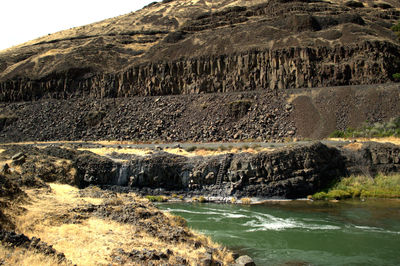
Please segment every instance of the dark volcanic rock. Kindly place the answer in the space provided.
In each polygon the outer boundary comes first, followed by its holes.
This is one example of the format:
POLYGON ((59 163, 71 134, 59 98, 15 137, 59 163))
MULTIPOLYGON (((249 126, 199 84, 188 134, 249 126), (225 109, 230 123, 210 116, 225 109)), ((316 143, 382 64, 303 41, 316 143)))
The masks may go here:
MULTIPOLYGON (((229 196, 243 197, 250 196, 288 198, 302 198, 328 187, 332 182, 344 176, 362 174, 372 177, 379 173, 387 174, 400 171, 400 148, 392 144, 366 143, 357 150, 346 148, 330 147, 318 142, 306 145, 293 145, 266 152, 260 152, 256 154, 244 153, 209 156, 186 157, 160 152, 145 156, 125 155, 125 162, 120 162, 88 152, 51 147, 43 149, 27 148, 24 152, 27 157, 21 174, 9 174, 0 180, 3 184, 0 191, 1 196, 15 197, 21 192, 16 184, 32 187, 44 187, 46 181, 67 183, 81 187, 96 185, 122 192, 134 191, 142 195, 184 192, 188 195, 229 196), (221 185, 217 181, 217 176, 221 176, 221 185), (41 167, 34 167, 40 161, 41 167), (69 157, 69 162, 62 161, 69 157), (57 154, 62 157, 52 157, 57 154)), ((155 213, 151 213, 136 205, 136 214, 131 214, 132 206, 128 206, 109 213, 108 204, 104 206, 89 207, 87 211, 95 212, 102 217, 106 217, 122 222, 137 223, 138 219, 161 218, 155 213)), ((1 156, 7 156, 23 149, 11 146, 1 156)), ((168 240, 178 238, 182 232, 169 232, 169 236, 165 235, 168 240)), ((149 232, 159 232, 150 227, 149 232)), ((112 198, 114 193, 107 194, 112 198)))
POLYGON ((0 241, 3 245, 14 248, 18 247, 19 248, 31 249, 37 252, 47 255, 51 255, 57 257, 60 263, 67 262, 65 255, 56 251, 52 246, 46 243, 35 237, 29 238, 23 234, 18 234, 14 232, 10 231, 0 230, 0 241))
POLYGON ((396 84, 386 84, 384 85, 339 87, 308 90, 296 90, 286 93, 282 91, 270 92, 265 91, 234 93, 222 93, 199 95, 188 95, 157 97, 141 97, 97 100, 89 99, 65 100, 43 100, 38 102, 5 104, 1 107, 3 113, 11 112, 19 118, 14 123, 3 128, 0 132, 0 142, 75 140, 120 140, 143 141, 189 141, 189 142, 246 140, 253 139, 259 141, 281 141, 287 138, 299 137, 310 138, 324 138, 337 129, 343 130, 349 127, 356 128, 367 120, 371 123, 386 121, 393 117, 400 116, 400 86, 396 84), (91 114, 102 114, 101 116, 91 115, 88 123, 87 116, 91 114))
MULTIPOLYGON (((389 29, 400 19, 399 2, 393 1, 389 4, 370 1, 291 1, 272 0, 268 1, 229 0, 219 1, 186 1, 180 0, 152 4, 139 11, 97 23, 49 35, 10 49, 0 52, 0 101, 4 102, 37 100, 42 98, 111 97, 125 97, 139 95, 160 95, 239 91, 265 89, 269 91, 293 88, 307 88, 321 86, 382 83, 392 80, 392 76, 400 67, 399 55, 400 47, 398 37, 389 29)), ((94 115, 95 121, 102 116, 94 115)))
POLYGON ((248 195, 268 197, 299 198, 306 196, 325 187, 335 179, 346 174, 345 166, 341 154, 337 149, 328 147, 320 143, 316 143, 310 146, 303 146, 285 149, 279 151, 268 153, 260 153, 256 155, 243 154, 235 156, 231 162, 227 174, 228 181, 232 183, 232 192, 239 196, 244 196, 248 195))

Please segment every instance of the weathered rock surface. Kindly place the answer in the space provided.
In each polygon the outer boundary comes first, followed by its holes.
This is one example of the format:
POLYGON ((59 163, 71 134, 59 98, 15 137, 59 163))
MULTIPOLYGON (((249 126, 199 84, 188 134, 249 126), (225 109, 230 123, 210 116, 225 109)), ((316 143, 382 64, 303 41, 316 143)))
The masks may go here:
POLYGON ((181 0, 155 3, 137 12, 85 26, 57 33, 0 52, 0 101, 28 101, 43 98, 102 97, 124 97, 138 95, 159 95, 238 91, 264 89, 269 91, 293 88, 306 88, 322 86, 383 83, 392 80, 392 74, 400 70, 400 47, 398 37, 389 29, 400 17, 400 4, 396 0, 384 5, 369 1, 358 2, 299 0, 252 0, 197 1, 181 0))
POLYGON ((243 256, 239 256, 241 257, 237 258, 234 265, 237 266, 255 266, 256 264, 254 262, 249 256, 245 255, 243 256))
MULTIPOLYGON (((141 194, 162 194, 169 191, 179 191, 195 195, 224 196, 233 195, 237 197, 255 196, 262 197, 293 198, 301 198, 314 193, 328 186, 333 181, 344 176, 355 174, 361 174, 373 176, 379 173, 385 173, 400 172, 400 147, 392 144, 365 143, 359 150, 336 147, 329 147, 319 142, 306 145, 296 145, 292 147, 285 147, 269 152, 262 152, 255 154, 243 153, 204 157, 188 157, 173 155, 163 152, 156 152, 148 156, 124 155, 124 162, 103 157, 85 151, 76 151, 53 147, 41 149, 34 148, 26 149, 27 158, 24 164, 25 169, 22 176, 34 176, 42 181, 57 181, 83 187, 91 185, 98 185, 106 187, 115 186, 124 187, 128 190, 133 190, 141 194), (222 186, 215 185, 224 157, 226 166, 222 168, 222 186), (39 161, 49 161, 44 165, 36 168, 31 166, 39 161), (31 151, 35 156, 29 155, 31 151), (52 172, 55 179, 51 178, 52 172)), ((40 181, 32 182, 23 181, 24 177, 17 178, 22 185, 39 186, 40 181)), ((130 219, 121 207, 120 213, 115 212, 117 218, 126 220, 130 219)), ((7 154, 14 154, 17 148, 11 148, 1 155, 7 158, 7 154)), ((96 211, 100 214, 108 209, 98 206, 90 212, 96 211)))
POLYGON ((58 259, 59 263, 68 262, 64 254, 56 251, 52 246, 43 241, 39 238, 34 237, 30 238, 23 234, 18 234, 12 231, 0 230, 0 241, 3 245, 14 248, 21 248, 33 250, 37 252, 42 254, 54 256, 58 259))
POLYGON ((338 87, 307 90, 292 90, 285 93, 258 91, 235 93, 220 93, 200 95, 188 95, 157 97, 142 97, 110 99, 45 100, 34 102, 4 104, 0 106, 0 115, 12 113, 15 118, 14 122, 3 127, 0 133, 0 142, 41 141, 74 140, 120 140, 143 141, 164 141, 168 142, 179 141, 195 142, 212 141, 227 141, 249 139, 260 141, 280 141, 292 137, 319 139, 327 136, 337 129, 343 130, 349 127, 358 128, 367 120, 371 123, 387 121, 391 118, 400 116, 400 84, 387 84, 383 85, 338 87))
POLYGON ((224 196, 233 195, 237 197, 256 196, 260 197, 299 198, 312 194, 328 186, 335 180, 344 176, 355 174, 365 174, 373 176, 379 173, 400 172, 400 147, 390 144, 367 143, 359 150, 353 150, 328 147, 318 142, 310 145, 283 148, 272 152, 262 152, 254 155, 245 153, 227 155, 227 166, 223 173, 222 188, 216 185, 216 178, 224 156, 189 158, 181 156, 168 156, 162 153, 153 155, 148 158, 134 158, 130 163, 127 172, 132 182, 128 184, 132 187, 137 187, 139 193, 164 193, 169 190, 178 191, 186 191, 195 195, 224 196))

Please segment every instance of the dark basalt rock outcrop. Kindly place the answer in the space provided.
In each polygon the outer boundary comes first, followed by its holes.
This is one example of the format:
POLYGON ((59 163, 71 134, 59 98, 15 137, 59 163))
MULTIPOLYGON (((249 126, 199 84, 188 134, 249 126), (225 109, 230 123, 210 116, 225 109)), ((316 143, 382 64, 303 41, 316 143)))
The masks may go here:
POLYGON ((41 253, 45 255, 49 255, 54 256, 58 259, 59 263, 65 262, 68 263, 64 253, 57 252, 52 246, 44 242, 39 238, 34 237, 30 238, 23 234, 18 234, 12 231, 0 230, 0 242, 5 246, 12 248, 21 248, 33 250, 36 252, 41 253))
MULTIPOLYGON (((22 175, 34 175, 45 181, 49 178, 51 171, 42 169, 51 169, 58 168, 59 178, 51 181, 56 181, 75 185, 82 188, 91 185, 99 185, 103 187, 118 186, 119 191, 135 191, 141 194, 157 194, 176 191, 183 192, 191 195, 228 196, 244 197, 249 196, 287 198, 302 198, 328 187, 332 182, 342 177, 354 174, 360 174, 374 176, 378 173, 386 174, 400 171, 400 147, 392 144, 365 143, 359 150, 336 147, 329 147, 319 142, 311 144, 285 147, 269 152, 262 152, 255 154, 243 153, 204 157, 187 157, 169 154, 161 151, 147 156, 125 155, 118 156, 113 159, 103 157, 84 151, 76 151, 53 147, 41 149, 29 148, 32 152, 36 153, 36 159, 26 151, 27 156, 26 161, 21 167, 26 167, 22 175), (31 167, 34 162, 49 160, 48 164, 37 168, 31 167), (217 180, 217 176, 221 175, 221 186, 217 180), (68 158, 69 162, 59 163, 68 158), (59 164, 54 163, 56 157, 59 164), (123 156, 124 162, 119 161, 123 156)), ((107 208, 93 209, 88 208, 90 212, 97 212, 101 215, 106 215, 107 208)), ((122 208, 117 216, 123 219, 129 219, 122 208)), ((16 151, 12 147, 4 156, 16 151)))
POLYGON ((139 188, 138 192, 149 193, 163 193, 167 190, 183 190, 192 194, 222 196, 234 195, 238 197, 251 196, 287 198, 301 198, 327 187, 334 181, 341 177, 354 174, 365 174, 373 176, 379 173, 400 172, 400 147, 390 144, 381 144, 373 143, 364 145, 361 150, 340 149, 324 145, 320 143, 286 148, 272 152, 262 152, 255 155, 245 153, 227 155, 225 167, 222 180, 223 186, 215 186, 223 156, 192 158, 171 155, 169 159, 165 154, 156 154, 146 158, 134 158, 129 164, 126 175, 130 176, 129 186, 139 188))
POLYGON ((138 95, 155 95, 188 94, 207 92, 225 92, 264 89, 269 91, 293 88, 306 88, 326 86, 385 83, 393 79, 392 74, 400 70, 400 46, 398 38, 390 29, 400 18, 399 2, 383 3, 348 1, 284 1, 280 0, 260 1, 230 0, 197 2, 181 0, 156 3, 136 12, 105 21, 56 33, 4 51, 0 52, 0 101, 6 102, 38 100, 42 98, 111 97, 126 97, 138 95))
POLYGON ((357 175, 358 174, 362 175, 373 176, 379 173, 385 173, 400 172, 400 147, 389 143, 383 144, 379 144, 374 142, 370 142, 363 145, 361 149, 357 151, 344 150, 342 151, 345 156, 346 160, 345 165, 349 173, 357 175))

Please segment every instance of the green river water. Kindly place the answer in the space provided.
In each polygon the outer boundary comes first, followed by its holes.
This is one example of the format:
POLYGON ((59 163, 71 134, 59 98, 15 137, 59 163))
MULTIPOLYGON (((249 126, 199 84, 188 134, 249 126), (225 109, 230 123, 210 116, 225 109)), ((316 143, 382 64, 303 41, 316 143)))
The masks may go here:
POLYGON ((400 200, 367 200, 366 201, 322 202, 298 201, 272 202, 261 205, 244 206, 240 205, 212 204, 169 203, 157 205, 162 209, 181 216, 187 220, 190 227, 200 232, 210 236, 216 241, 226 246, 240 254, 248 254, 253 258, 257 265, 400 265, 400 200))

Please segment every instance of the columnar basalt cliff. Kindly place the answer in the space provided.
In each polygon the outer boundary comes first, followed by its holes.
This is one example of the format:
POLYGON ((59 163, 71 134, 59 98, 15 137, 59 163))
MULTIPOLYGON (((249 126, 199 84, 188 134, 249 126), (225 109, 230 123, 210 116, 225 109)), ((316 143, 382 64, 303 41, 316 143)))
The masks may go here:
POLYGON ((385 83, 392 80, 392 75, 400 70, 400 44, 398 38, 389 28, 400 18, 400 5, 395 1, 380 6, 371 1, 357 2, 297 0, 285 1, 281 0, 227 1, 191 1, 181 0, 155 3, 137 12, 47 36, 0 52, 0 101, 4 102, 37 100, 42 98, 109 97, 126 97, 140 95, 161 95, 254 90, 281 90, 291 88, 306 88, 341 85, 385 83))
POLYGON ((37 100, 41 98, 64 98, 85 97, 89 96, 95 98, 182 94, 241 91, 263 89, 270 90, 311 87, 321 87, 339 85, 370 84, 383 83, 388 81, 396 69, 400 69, 400 51, 395 44, 375 41, 347 47, 292 48, 263 51, 250 51, 243 54, 214 56, 203 58, 193 58, 180 61, 142 64, 118 74, 87 74, 85 69, 78 69, 64 74, 47 77, 40 80, 19 79, 0 83, 0 101, 6 101, 37 100), (359 60, 348 60, 352 58, 359 58, 359 60), (369 60, 372 56, 376 60, 369 60))
POLYGON ((21 146, 9 146, 2 155, 3 159, 8 159, 16 152, 25 158, 20 162, 25 170, 23 178, 17 181, 22 184, 35 184, 39 187, 42 181, 51 182, 56 181, 74 185, 81 188, 91 185, 97 185, 109 188, 115 185, 117 190, 126 191, 132 190, 141 194, 178 192, 190 195, 229 196, 243 197, 248 196, 288 198, 298 198, 305 197, 327 187, 334 181, 346 176, 354 174, 361 174, 373 176, 379 173, 395 173, 400 171, 400 147, 392 144, 365 143, 357 149, 343 147, 331 147, 318 142, 309 144, 284 147, 271 151, 253 154, 247 153, 228 154, 215 156, 204 156, 188 157, 176 155, 161 151, 145 156, 118 153, 107 158, 85 151, 53 147, 49 147, 41 149, 21 146), (221 177, 221 185, 217 181, 219 173, 221 177))

